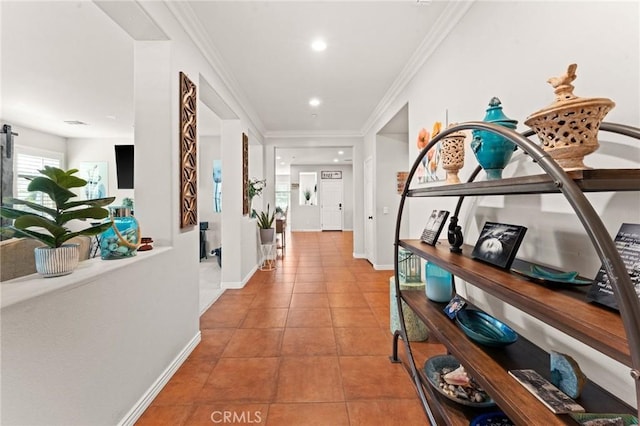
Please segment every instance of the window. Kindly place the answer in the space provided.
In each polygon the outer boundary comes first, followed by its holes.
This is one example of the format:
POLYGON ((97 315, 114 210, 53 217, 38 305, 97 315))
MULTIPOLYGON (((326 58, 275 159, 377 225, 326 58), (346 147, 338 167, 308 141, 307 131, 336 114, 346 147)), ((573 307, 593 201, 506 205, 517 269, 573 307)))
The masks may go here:
MULTIPOLYGON (((16 160, 16 177, 15 198, 23 199, 47 206, 48 207, 55 208, 53 201, 45 194, 37 192, 29 192, 27 189, 30 179, 39 175, 39 171, 46 166, 61 167, 61 159, 49 157, 21 153, 17 153, 16 160)), ((20 205, 15 208, 29 209, 24 206, 20 205)))

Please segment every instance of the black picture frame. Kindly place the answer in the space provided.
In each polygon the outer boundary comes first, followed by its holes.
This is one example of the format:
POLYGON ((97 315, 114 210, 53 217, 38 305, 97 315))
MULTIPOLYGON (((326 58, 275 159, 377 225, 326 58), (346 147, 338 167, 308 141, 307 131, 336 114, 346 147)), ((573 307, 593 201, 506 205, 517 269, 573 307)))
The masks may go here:
POLYGON ((449 211, 443 210, 433 210, 429 218, 421 236, 421 242, 431 245, 435 245, 449 215, 449 211))
POLYGON ((483 228, 471 254, 472 258, 497 266, 504 269, 510 269, 519 247, 525 235, 527 228, 523 226, 499 223, 495 222, 485 222, 483 228))

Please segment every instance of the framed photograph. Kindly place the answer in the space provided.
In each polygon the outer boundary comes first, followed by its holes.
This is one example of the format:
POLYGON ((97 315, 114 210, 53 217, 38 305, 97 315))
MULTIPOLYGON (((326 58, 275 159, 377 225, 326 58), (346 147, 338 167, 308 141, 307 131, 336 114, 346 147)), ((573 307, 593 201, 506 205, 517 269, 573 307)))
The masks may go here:
POLYGON ((509 269, 514 259, 526 232, 527 227, 491 222, 486 222, 472 252, 471 257, 494 265, 505 269, 509 269))
MULTIPOLYGON (((622 258, 635 289, 637 295, 640 297, 640 224, 623 223, 616 235, 614 240, 616 247, 622 258)), ((587 300, 595 302, 614 309, 619 309, 613 287, 604 265, 602 265, 599 270, 591 287, 587 295, 587 300)))
POLYGON ((450 319, 455 319, 457 312, 461 310, 466 304, 466 303, 459 295, 455 295, 449 302, 443 310, 450 319))
POLYGON ((103 198, 108 196, 108 163, 100 161, 101 162, 81 162, 79 169, 79 177, 86 180, 87 184, 79 195, 79 199, 90 199, 103 198))
POLYGON ((433 210, 428 220, 421 237, 421 241, 430 245, 435 245, 447 219, 449 212, 445 210, 433 210))

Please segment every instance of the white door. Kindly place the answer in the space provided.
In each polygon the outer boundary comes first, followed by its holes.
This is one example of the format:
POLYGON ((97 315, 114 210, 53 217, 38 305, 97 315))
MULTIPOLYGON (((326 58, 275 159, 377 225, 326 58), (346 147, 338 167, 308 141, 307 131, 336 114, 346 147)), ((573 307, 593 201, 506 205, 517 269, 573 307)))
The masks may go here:
POLYGON ((321 215, 322 229, 323 231, 336 230, 342 231, 343 227, 343 181, 339 179, 334 180, 324 179, 321 182, 321 215))
POLYGON ((374 226, 373 181, 372 158, 367 158, 364 163, 364 215, 364 246, 366 258, 373 264, 375 260, 374 257, 374 226))

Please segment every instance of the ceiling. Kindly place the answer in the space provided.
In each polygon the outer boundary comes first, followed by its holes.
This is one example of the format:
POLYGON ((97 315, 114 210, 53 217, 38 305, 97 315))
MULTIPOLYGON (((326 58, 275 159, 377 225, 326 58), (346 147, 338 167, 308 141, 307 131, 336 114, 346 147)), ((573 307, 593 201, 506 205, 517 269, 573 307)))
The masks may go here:
MULTIPOLYGON (((216 58, 214 66, 231 86, 256 128, 264 137, 329 135, 344 136, 361 136, 377 107, 424 44, 451 2, 405 0, 385 1, 199 1, 167 2, 167 8, 180 14, 182 24, 206 39, 206 58, 216 58), (312 51, 311 44, 315 38, 323 38, 328 46, 324 52, 312 51), (308 104, 313 96, 322 102, 315 108, 308 104)), ((0 117, 8 123, 29 127, 65 137, 132 137, 134 121, 133 106, 133 39, 93 3, 85 1, 1 1, 0 5, 2 46, 1 105, 0 117), (82 121, 87 125, 69 125, 69 121, 82 121)), ((215 134, 219 123, 199 122, 202 134, 215 134)))

